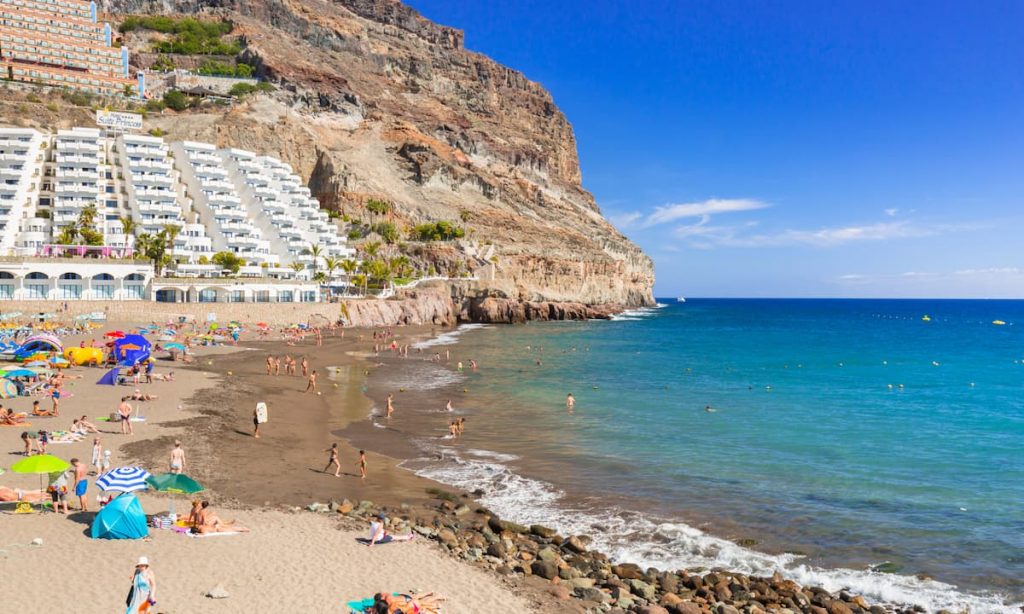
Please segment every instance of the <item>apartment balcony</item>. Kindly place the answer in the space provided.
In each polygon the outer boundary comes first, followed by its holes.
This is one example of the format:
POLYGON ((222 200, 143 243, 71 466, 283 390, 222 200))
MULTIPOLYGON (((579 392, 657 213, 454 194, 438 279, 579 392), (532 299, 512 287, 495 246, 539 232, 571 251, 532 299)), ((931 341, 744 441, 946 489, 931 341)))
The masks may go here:
POLYGON ((153 158, 147 158, 136 160, 128 160, 128 167, 133 173, 138 170, 153 170, 162 171, 162 174, 169 174, 172 167, 173 166, 162 157, 157 157, 153 158))
POLYGON ((56 148, 58 153, 67 152, 72 152, 91 153, 98 154, 100 147, 99 143, 95 141, 64 140, 58 139, 56 143, 56 148))
POLYGON ((55 172, 54 177, 59 180, 64 178, 71 179, 89 179, 94 181, 98 180, 99 176, 98 169, 94 170, 88 170, 80 168, 75 168, 65 169, 57 168, 55 172))
POLYGON ((16 168, 12 166, 0 166, 0 180, 13 179, 19 179, 27 172, 22 168, 16 168))
POLYGON ((150 173, 146 174, 138 173, 131 173, 131 183, 139 185, 161 185, 170 186, 174 185, 174 180, 169 174, 162 174, 150 173))
POLYGON ((186 150, 188 161, 194 165, 205 164, 215 165, 220 166, 224 161, 218 156, 212 153, 208 153, 194 150, 186 150))
POLYGON ((23 165, 31 161, 27 155, 22 155, 7 153, 0 154, 0 165, 9 166, 20 164, 23 165))
POLYGON ((74 196, 89 197, 90 203, 99 200, 102 193, 99 187, 95 184, 81 183, 60 183, 55 186, 54 192, 58 197, 63 196, 74 196))
POLYGON ((73 164, 86 167, 97 167, 100 163, 98 155, 94 156, 90 156, 78 154, 73 155, 58 151, 54 161, 59 164, 73 164))
POLYGON ((165 201, 169 200, 173 201, 177 201, 177 193, 171 189, 163 188, 164 189, 158 188, 141 187, 135 189, 134 192, 136 198, 142 200, 144 199, 165 201))

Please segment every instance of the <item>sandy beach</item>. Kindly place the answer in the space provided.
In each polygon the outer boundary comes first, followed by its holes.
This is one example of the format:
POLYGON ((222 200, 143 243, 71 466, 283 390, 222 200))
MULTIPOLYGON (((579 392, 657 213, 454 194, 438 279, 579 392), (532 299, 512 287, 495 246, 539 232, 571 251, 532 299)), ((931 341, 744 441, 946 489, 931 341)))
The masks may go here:
MULTIPOLYGON (((431 483, 397 467, 394 461, 370 451, 368 480, 358 479, 357 450, 330 435, 351 421, 366 418, 370 406, 361 389, 366 364, 357 350, 359 331, 350 331, 347 339, 326 338, 319 349, 310 338, 298 348, 276 341, 242 341, 242 347, 198 348, 194 366, 158 360, 157 374, 175 370, 175 381, 138 386, 158 399, 141 403, 134 435, 123 436, 115 424, 94 421, 114 411, 120 396, 134 392, 134 386, 95 386, 104 369, 83 367, 68 369, 71 396, 61 402, 61 417, 31 418, 31 429, 68 430, 73 418, 85 414, 99 426, 103 447, 113 450, 113 467, 137 464, 154 473, 166 472, 173 439, 180 438, 188 456, 186 472, 208 487, 201 497, 211 500, 223 516, 252 529, 250 534, 194 539, 166 530, 152 529, 148 540, 92 540, 87 535, 97 506, 95 487, 89 487, 90 513, 79 512, 77 498, 69 497, 73 512, 67 517, 50 513, 14 514, 12 502, 0 507, 0 570, 6 587, 18 587, 3 597, 6 608, 33 611, 49 600, 56 582, 61 593, 75 596, 74 612, 109 612, 123 607, 136 558, 147 555, 158 582, 158 612, 264 612, 283 611, 344 612, 344 602, 382 591, 435 591, 447 597, 446 612, 482 612, 500 605, 503 611, 525 612, 543 609, 519 586, 455 560, 427 539, 369 549, 354 540, 366 533, 361 521, 335 514, 314 514, 301 509, 313 501, 348 500, 403 506, 412 513, 432 498, 424 491, 431 483), (265 357, 289 351, 296 357, 304 354, 321 375, 321 395, 303 392, 307 380, 300 376, 266 377, 265 357), (270 418, 259 440, 252 437, 251 412, 257 400, 268 403, 270 418), (340 478, 322 472, 330 443, 338 441, 344 472, 340 478), (204 595, 219 584, 231 596, 214 600, 204 595), (30 545, 38 537, 43 545, 30 545)), ((1 468, 22 459, 21 427, 0 427, 1 468)), ((91 435, 76 443, 50 445, 49 452, 62 458, 91 459, 91 435)), ((0 486, 39 489, 39 476, 7 472, 0 476, 0 486)), ((143 494, 140 498, 147 515, 168 510, 168 496, 143 494)), ((21 397, 4 404, 18 411, 29 411, 32 399, 21 397)), ((131 329, 131 323, 110 323, 102 329, 131 329)), ((178 513, 188 510, 186 498, 176 500, 178 513)), ((67 337, 67 345, 77 344, 79 337, 67 337)))

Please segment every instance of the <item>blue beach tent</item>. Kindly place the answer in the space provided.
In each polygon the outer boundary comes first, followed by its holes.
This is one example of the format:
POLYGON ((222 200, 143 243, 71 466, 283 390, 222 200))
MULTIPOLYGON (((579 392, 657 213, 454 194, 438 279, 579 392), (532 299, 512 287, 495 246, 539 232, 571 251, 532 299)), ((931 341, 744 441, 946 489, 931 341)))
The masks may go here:
POLYGON ((132 493, 125 493, 108 503, 97 515, 93 523, 90 536, 95 539, 140 539, 148 536, 148 529, 144 512, 137 498, 132 493))
POLYGON ((140 335, 128 335, 119 339, 114 342, 114 353, 119 365, 126 366, 132 366, 149 358, 151 349, 151 342, 140 335))

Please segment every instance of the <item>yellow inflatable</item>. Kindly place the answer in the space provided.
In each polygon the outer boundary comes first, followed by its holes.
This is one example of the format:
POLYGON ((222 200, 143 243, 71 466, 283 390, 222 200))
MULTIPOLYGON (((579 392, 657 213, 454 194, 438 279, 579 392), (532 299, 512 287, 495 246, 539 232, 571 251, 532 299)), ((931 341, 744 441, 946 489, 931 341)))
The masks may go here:
POLYGON ((99 348, 85 347, 74 347, 65 349, 64 356, 72 365, 83 365, 87 364, 100 365, 103 361, 103 350, 99 348))

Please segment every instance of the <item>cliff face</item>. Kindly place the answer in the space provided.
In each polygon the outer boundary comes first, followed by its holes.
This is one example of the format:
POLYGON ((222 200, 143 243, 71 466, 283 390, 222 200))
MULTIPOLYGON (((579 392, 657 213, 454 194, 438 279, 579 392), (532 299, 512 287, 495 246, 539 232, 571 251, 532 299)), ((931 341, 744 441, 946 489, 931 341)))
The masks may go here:
POLYGON ((432 23, 396 0, 188 0, 181 2, 142 0, 108 0, 102 8, 116 13, 199 12, 230 19, 246 45, 242 55, 280 89, 274 95, 257 97, 219 114, 192 114, 153 120, 173 138, 189 137, 279 155, 300 171, 323 204, 355 217, 369 218, 364 209, 367 198, 382 198, 394 204, 391 220, 401 226, 430 221, 464 219, 471 233, 455 253, 425 246, 422 256, 440 263, 457 261, 478 273, 480 295, 524 301, 555 301, 634 306, 652 303, 653 267, 649 258, 604 220, 591 194, 583 189, 573 129, 545 89, 517 72, 464 48, 462 32, 432 23))

